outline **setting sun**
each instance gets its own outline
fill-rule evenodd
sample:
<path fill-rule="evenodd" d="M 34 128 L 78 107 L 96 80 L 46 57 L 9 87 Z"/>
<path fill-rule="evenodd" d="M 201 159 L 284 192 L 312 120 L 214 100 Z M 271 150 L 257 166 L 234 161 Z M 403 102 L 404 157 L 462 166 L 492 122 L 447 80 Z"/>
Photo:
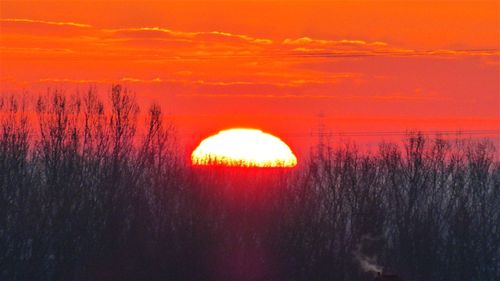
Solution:
<path fill-rule="evenodd" d="M 287 144 L 277 137 L 256 129 L 229 129 L 220 132 L 203 140 L 193 152 L 191 157 L 193 165 L 210 165 L 214 164 L 228 166 L 257 167 L 294 167 L 297 163 L 297 159 Z"/>

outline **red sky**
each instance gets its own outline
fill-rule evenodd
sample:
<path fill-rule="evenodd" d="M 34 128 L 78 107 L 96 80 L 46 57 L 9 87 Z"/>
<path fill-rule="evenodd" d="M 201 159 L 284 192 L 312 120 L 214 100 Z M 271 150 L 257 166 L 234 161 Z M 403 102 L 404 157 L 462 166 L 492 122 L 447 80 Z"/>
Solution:
<path fill-rule="evenodd" d="M 334 132 L 427 130 L 498 130 L 500 123 L 500 7 L 498 1 L 309 1 L 89 1 L 2 1 L 0 6 L 0 89 L 2 93 L 40 92 L 49 87 L 63 87 L 69 90 L 86 88 L 95 84 L 104 94 L 111 83 L 120 82 L 131 88 L 142 102 L 158 101 L 175 120 L 179 133 L 189 142 L 228 127 L 256 127 L 279 135 L 294 147 L 303 149 L 311 132 L 317 129 L 320 112 L 327 128 Z"/>

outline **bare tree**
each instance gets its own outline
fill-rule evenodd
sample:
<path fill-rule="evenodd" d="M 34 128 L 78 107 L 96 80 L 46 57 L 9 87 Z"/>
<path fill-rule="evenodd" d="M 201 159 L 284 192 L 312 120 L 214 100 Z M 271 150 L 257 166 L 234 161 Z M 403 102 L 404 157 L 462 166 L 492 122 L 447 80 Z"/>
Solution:
<path fill-rule="evenodd" d="M 108 103 L 93 87 L 84 93 L 71 95 L 55 89 L 31 103 L 17 96 L 2 97 L 0 103 L 0 279 L 7 280 L 371 280 L 379 269 L 396 273 L 406 280 L 497 280 L 500 273 L 500 196 L 500 167 L 494 146 L 486 140 L 447 140 L 440 137 L 431 138 L 412 132 L 400 143 L 382 143 L 377 152 L 363 153 L 352 142 L 333 147 L 322 143 L 299 168 L 293 170 L 209 167 L 193 167 L 181 160 L 172 125 L 155 103 L 142 115 L 133 94 L 116 84 L 110 88 Z"/>

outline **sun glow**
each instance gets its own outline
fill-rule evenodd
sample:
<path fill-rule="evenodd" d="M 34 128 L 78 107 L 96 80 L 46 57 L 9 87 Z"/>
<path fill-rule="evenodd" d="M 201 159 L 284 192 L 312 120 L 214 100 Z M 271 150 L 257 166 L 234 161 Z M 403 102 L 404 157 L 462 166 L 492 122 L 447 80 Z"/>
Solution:
<path fill-rule="evenodd" d="M 277 137 L 256 129 L 229 129 L 220 132 L 203 140 L 199 145 L 192 153 L 191 158 L 193 165 L 218 165 L 229 166 L 252 167 L 294 167 L 297 163 L 297 159 L 287 144 Z"/>

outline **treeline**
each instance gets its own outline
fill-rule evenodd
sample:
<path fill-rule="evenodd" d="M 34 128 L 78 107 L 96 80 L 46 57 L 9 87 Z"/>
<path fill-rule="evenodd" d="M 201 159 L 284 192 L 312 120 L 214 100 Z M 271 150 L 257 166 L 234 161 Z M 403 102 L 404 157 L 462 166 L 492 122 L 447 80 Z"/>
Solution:
<path fill-rule="evenodd" d="M 142 113 L 132 94 L 118 85 L 112 87 L 105 100 L 92 89 L 85 93 L 70 95 L 57 91 L 29 100 L 14 96 L 1 98 L 0 106 L 0 280 L 319 280 L 373 280 L 374 272 L 383 269 L 397 274 L 409 281 L 440 280 L 497 280 L 500 276 L 500 165 L 493 145 L 487 141 L 430 139 L 417 133 L 411 134 L 400 144 L 382 143 L 376 153 L 359 152 L 353 144 L 318 149 L 297 169 L 193 168 L 180 157 L 171 124 L 166 123 L 160 107 L 155 104 Z"/>

